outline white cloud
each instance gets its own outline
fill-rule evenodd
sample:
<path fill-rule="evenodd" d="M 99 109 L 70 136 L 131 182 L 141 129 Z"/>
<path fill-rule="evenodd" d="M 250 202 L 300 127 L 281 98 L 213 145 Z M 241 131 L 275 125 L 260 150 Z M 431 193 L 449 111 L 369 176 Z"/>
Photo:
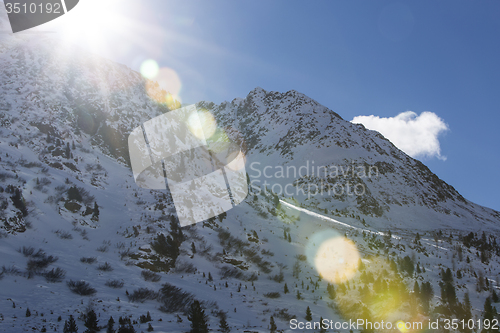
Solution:
<path fill-rule="evenodd" d="M 438 136 L 449 129 L 447 124 L 433 112 L 423 112 L 419 115 L 411 111 L 407 111 L 401 113 L 394 117 L 384 118 L 372 115 L 368 116 L 357 116 L 350 122 L 363 124 L 368 129 L 378 131 L 404 152 L 413 157 L 435 157 L 444 160 L 447 158 L 441 155 L 440 146 Z"/>

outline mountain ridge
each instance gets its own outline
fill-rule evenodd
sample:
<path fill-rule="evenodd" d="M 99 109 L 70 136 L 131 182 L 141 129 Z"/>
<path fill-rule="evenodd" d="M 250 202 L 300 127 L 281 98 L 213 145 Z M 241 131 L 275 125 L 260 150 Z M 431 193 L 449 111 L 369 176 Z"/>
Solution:
<path fill-rule="evenodd" d="M 351 123 L 342 119 L 339 115 L 306 96 L 293 90 L 284 93 L 269 92 L 257 86 L 246 98 L 218 104 L 201 102 L 196 105 L 201 108 L 206 108 L 211 111 L 233 139 L 245 138 L 244 146 L 247 151 L 247 165 L 256 162 L 272 165 L 300 168 L 305 160 L 316 161 L 316 165 L 344 166 L 350 164 L 376 166 L 385 185 L 377 189 L 376 181 L 367 181 L 361 180 L 368 190 L 381 194 L 367 200 L 381 201 L 380 206 L 349 212 L 354 214 L 363 213 L 370 215 L 381 209 L 386 213 L 397 206 L 420 206 L 438 210 L 441 214 L 461 217 L 463 226 L 469 224 L 471 219 L 488 224 L 498 230 L 500 212 L 473 203 L 466 199 L 451 186 L 432 173 L 423 163 L 409 156 L 400 150 L 378 132 L 365 129 L 363 125 Z M 353 206 L 360 206 L 362 201 L 343 198 Z M 328 177 L 316 177 L 315 184 L 319 184 Z M 453 227 L 451 221 L 445 226 Z M 440 214 L 433 217 L 438 219 Z"/>

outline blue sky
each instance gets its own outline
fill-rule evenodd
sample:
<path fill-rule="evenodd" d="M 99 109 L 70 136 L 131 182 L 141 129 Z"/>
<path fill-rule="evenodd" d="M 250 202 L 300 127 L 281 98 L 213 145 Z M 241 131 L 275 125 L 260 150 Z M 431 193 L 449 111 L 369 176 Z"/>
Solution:
<path fill-rule="evenodd" d="M 433 112 L 447 124 L 449 129 L 440 136 L 441 153 L 447 160 L 431 157 L 420 158 L 434 172 L 471 201 L 500 210 L 498 190 L 500 186 L 499 121 L 500 91 L 500 1 L 494 1 L 300 1 L 207 1 L 123 0 L 112 10 L 134 22 L 134 29 L 101 28 L 102 38 L 107 38 L 108 48 L 95 51 L 137 70 L 145 59 L 155 59 L 161 67 L 168 67 L 176 71 L 183 85 L 179 94 L 185 104 L 207 99 L 216 103 L 244 96 L 256 86 L 282 92 L 292 89 L 302 92 L 338 113 L 347 121 L 361 115 L 374 115 L 380 117 L 394 117 L 402 112 L 412 111 L 418 114 L 427 111 Z"/>

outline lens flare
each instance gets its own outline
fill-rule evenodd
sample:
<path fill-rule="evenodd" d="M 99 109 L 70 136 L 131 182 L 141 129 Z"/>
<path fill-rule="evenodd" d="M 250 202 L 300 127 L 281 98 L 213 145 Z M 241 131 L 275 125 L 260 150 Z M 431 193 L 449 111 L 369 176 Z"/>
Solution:
<path fill-rule="evenodd" d="M 240 151 L 238 152 L 233 152 L 228 159 L 232 161 L 226 165 L 230 170 L 236 171 L 243 170 L 245 166 L 245 155 Z"/>
<path fill-rule="evenodd" d="M 153 79 L 158 75 L 159 71 L 159 66 L 158 64 L 155 60 L 149 59 L 141 63 L 140 70 L 140 72 L 142 76 L 148 79 Z"/>
<path fill-rule="evenodd" d="M 352 278 L 356 273 L 360 257 L 355 244 L 351 241 L 344 237 L 335 237 L 337 238 L 330 239 L 321 244 L 315 258 L 315 266 L 320 274 L 327 280 L 336 283 L 344 282 Z"/>
<path fill-rule="evenodd" d="M 216 129 L 209 139 L 207 138 L 209 146 L 209 150 L 214 153 L 216 154 L 220 153 L 227 152 L 233 144 L 232 145 L 232 140 L 230 139 L 225 131 L 220 128 L 216 128 Z"/>
<path fill-rule="evenodd" d="M 173 95 L 168 91 L 162 88 L 156 81 L 152 81 L 148 80 L 145 85 L 146 92 L 150 98 L 160 104 L 164 104 L 171 110 L 177 109 L 181 107 L 182 101 L 178 95 Z"/>
<path fill-rule="evenodd" d="M 182 98 L 181 100 L 180 96 L 174 96 L 168 93 L 167 94 L 164 99 L 164 103 L 168 106 L 170 110 L 181 108 L 182 102 Z"/>
<path fill-rule="evenodd" d="M 398 321 L 396 327 L 397 325 L 398 330 L 403 333 L 406 333 L 410 330 L 406 328 L 405 324 L 406 323 L 402 321 Z"/>
<path fill-rule="evenodd" d="M 333 230 L 329 229 L 315 234 L 310 239 L 306 249 L 306 256 L 311 264 L 315 267 L 319 274 L 326 280 L 337 284 L 348 281 L 353 278 L 357 271 L 360 259 L 359 253 L 354 243 Z"/>
<path fill-rule="evenodd" d="M 179 96 L 182 85 L 180 78 L 176 71 L 168 67 L 164 67 L 159 69 L 152 79 L 154 81 L 146 81 L 146 91 L 149 97 L 158 103 L 167 105 L 170 110 L 176 109 L 181 107 L 181 100 Z M 154 64 L 152 65 L 145 65 L 145 72 L 149 72 L 148 66 L 151 66 L 151 73 L 154 73 Z M 141 68 L 141 74 L 142 72 L 142 66 Z"/>
<path fill-rule="evenodd" d="M 155 77 L 155 79 L 158 83 L 160 87 L 168 92 L 174 96 L 179 96 L 181 89 L 182 85 L 181 80 L 178 74 L 174 69 L 166 67 L 162 67 L 158 72 L 158 73 Z"/>
<path fill-rule="evenodd" d="M 411 333 L 424 332 L 423 327 L 428 318 L 421 311 L 427 307 L 416 294 L 410 291 L 404 279 L 397 270 L 395 263 L 379 256 L 371 256 L 362 260 L 358 266 L 357 272 L 350 281 L 343 282 L 335 286 L 334 298 L 336 307 L 344 318 L 354 320 L 363 319 L 367 323 L 375 323 L 388 322 L 392 323 L 392 332 Z M 372 325 L 364 324 L 364 330 L 373 329 Z"/>
<path fill-rule="evenodd" d="M 192 114 L 188 119 L 188 126 L 190 130 L 197 138 L 202 140 L 204 139 L 208 139 L 213 136 L 217 128 L 217 123 L 215 119 L 211 113 L 205 110 L 203 110 Z"/>

